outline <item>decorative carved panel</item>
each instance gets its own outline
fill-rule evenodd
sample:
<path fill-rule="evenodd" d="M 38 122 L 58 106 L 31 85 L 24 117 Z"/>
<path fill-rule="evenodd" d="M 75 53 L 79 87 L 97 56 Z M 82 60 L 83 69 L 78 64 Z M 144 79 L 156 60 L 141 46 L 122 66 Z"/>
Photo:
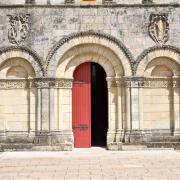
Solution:
<path fill-rule="evenodd" d="M 148 31 L 149 29 L 149 34 L 150 36 L 153 40 L 154 41 L 159 44 L 162 45 L 168 41 L 169 35 L 168 33 L 169 29 L 168 18 L 166 14 L 151 14 L 150 19 L 149 27 Z"/>
<path fill-rule="evenodd" d="M 23 89 L 28 87 L 28 81 L 26 80 L 0 80 L 0 89 Z"/>
<path fill-rule="evenodd" d="M 18 45 L 22 43 L 26 38 L 28 33 L 29 33 L 29 19 L 30 15 L 28 14 L 22 14 L 20 15 L 8 15 L 9 19 L 8 36 L 9 42 L 13 44 L 18 44 Z"/>
<path fill-rule="evenodd" d="M 73 80 L 71 79 L 56 79 L 55 86 L 57 88 L 61 88 L 59 87 L 64 88 L 71 88 L 72 86 L 72 84 Z"/>

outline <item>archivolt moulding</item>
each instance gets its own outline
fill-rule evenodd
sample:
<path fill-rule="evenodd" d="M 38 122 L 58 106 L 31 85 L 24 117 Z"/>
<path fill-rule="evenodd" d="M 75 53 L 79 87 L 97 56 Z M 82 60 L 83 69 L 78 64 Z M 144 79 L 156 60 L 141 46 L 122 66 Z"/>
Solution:
<path fill-rule="evenodd" d="M 44 74 L 43 63 L 40 57 L 39 57 L 35 51 L 23 46 L 9 46 L 11 47 L 6 47 L 0 48 L 0 65 L 4 63 L 7 60 L 13 58 L 22 58 L 28 61 L 32 66 L 35 72 L 37 78 L 38 77 L 42 77 Z"/>
<path fill-rule="evenodd" d="M 175 62 L 180 65 L 180 49 L 177 48 L 172 46 L 166 45 L 162 46 L 155 46 L 148 49 L 143 52 L 137 59 L 135 65 L 135 70 L 134 75 L 138 76 L 142 76 L 148 64 L 153 60 L 160 57 L 164 57 L 174 61 Z"/>
<path fill-rule="evenodd" d="M 131 76 L 132 74 L 132 66 L 134 62 L 133 58 L 129 50 L 118 40 L 110 35 L 98 33 L 93 31 L 88 31 L 86 32 L 74 33 L 61 39 L 51 50 L 48 55 L 46 59 L 46 75 L 52 77 L 55 75 L 54 73 L 56 70 L 59 62 L 65 53 L 70 49 L 76 46 L 86 44 L 90 44 L 88 45 L 94 44 L 103 46 L 107 48 L 117 55 L 118 58 L 123 67 L 126 74 L 124 75 Z"/>
<path fill-rule="evenodd" d="M 110 49 L 105 47 L 101 45 L 93 44 L 83 44 L 76 46 L 67 51 L 62 57 L 60 62 L 59 63 L 57 68 L 56 77 L 63 78 L 73 78 L 73 73 L 76 67 L 81 64 L 85 62 L 94 62 L 100 64 L 104 69 L 106 73 L 107 77 L 120 77 L 124 75 L 122 64 L 119 60 L 119 59 Z"/>

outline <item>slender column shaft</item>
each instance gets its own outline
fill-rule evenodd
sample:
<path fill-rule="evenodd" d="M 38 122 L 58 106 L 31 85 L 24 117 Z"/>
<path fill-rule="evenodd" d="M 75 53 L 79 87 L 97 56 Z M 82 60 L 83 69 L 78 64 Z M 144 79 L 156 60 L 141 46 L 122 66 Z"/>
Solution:
<path fill-rule="evenodd" d="M 130 89 L 128 86 L 126 89 L 126 130 L 130 130 L 131 128 L 131 108 L 130 93 Z"/>
<path fill-rule="evenodd" d="M 139 88 L 139 129 L 142 130 L 143 130 L 143 88 Z"/>
<path fill-rule="evenodd" d="M 117 89 L 117 128 L 118 130 L 122 130 L 122 92 L 120 84 L 118 84 Z"/>

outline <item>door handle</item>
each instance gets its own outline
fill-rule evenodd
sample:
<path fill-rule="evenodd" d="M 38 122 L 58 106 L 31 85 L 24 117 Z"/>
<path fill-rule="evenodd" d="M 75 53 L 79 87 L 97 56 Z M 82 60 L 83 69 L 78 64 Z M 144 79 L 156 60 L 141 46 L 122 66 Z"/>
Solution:
<path fill-rule="evenodd" d="M 80 129 L 80 131 L 86 131 L 88 129 L 88 125 L 86 124 L 80 124 L 76 126 L 73 126 L 73 129 L 77 129 L 75 128 Z"/>

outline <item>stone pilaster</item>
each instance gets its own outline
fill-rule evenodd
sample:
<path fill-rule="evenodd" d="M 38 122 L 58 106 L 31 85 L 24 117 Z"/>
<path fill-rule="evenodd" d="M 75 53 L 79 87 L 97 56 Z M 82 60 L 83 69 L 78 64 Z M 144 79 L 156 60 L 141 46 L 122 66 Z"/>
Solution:
<path fill-rule="evenodd" d="M 121 142 L 117 142 L 116 139 L 116 132 L 117 134 L 116 127 L 118 117 L 117 112 L 117 92 L 117 87 L 116 82 L 114 78 L 109 77 L 107 78 L 108 88 L 108 121 L 109 128 L 107 134 L 107 149 L 112 150 L 120 150 L 122 149 Z M 120 124 L 119 125 L 120 127 Z"/>
<path fill-rule="evenodd" d="M 38 107 L 38 111 L 37 109 L 38 115 L 38 120 L 37 127 L 36 138 L 35 142 L 38 144 L 45 145 L 49 145 L 51 144 L 50 129 L 50 110 L 52 114 L 52 109 L 50 109 L 50 95 L 51 91 L 50 89 L 54 86 L 54 79 L 43 78 L 41 79 L 35 79 L 34 81 L 34 85 L 32 85 L 38 89 L 38 103 L 37 101 Z"/>

